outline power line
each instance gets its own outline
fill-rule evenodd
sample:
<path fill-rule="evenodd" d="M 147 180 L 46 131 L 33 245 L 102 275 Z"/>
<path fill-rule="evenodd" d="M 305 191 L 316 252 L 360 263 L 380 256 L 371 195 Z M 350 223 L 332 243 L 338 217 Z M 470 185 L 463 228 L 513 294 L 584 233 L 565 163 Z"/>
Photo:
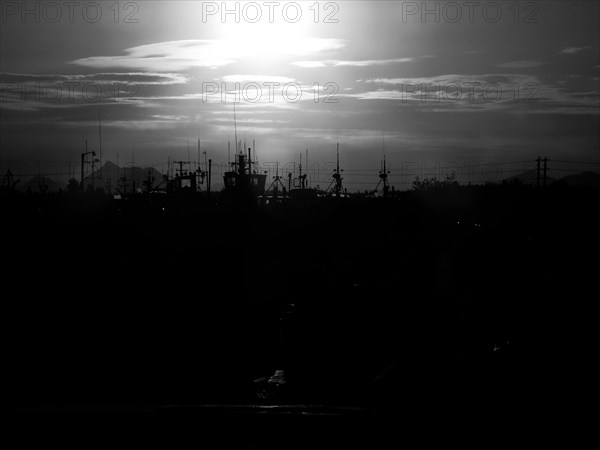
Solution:
<path fill-rule="evenodd" d="M 572 172 L 581 173 L 581 170 L 577 169 L 568 169 L 557 168 L 553 169 L 549 169 L 549 170 L 554 171 L 568 172 Z"/>
<path fill-rule="evenodd" d="M 593 165 L 599 165 L 600 167 L 600 160 L 599 162 L 583 161 L 573 161 L 559 160 L 549 159 L 550 162 L 566 163 L 571 164 Z"/>

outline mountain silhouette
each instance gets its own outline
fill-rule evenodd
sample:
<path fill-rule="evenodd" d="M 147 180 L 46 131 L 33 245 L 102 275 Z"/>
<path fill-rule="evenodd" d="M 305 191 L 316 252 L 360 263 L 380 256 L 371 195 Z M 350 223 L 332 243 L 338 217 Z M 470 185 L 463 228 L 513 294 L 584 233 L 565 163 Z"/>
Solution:
<path fill-rule="evenodd" d="M 18 187 L 18 190 L 25 192 L 39 193 L 40 192 L 57 192 L 61 189 L 65 190 L 66 185 L 58 182 L 42 175 L 37 175 L 32 178 L 26 183 Z"/>
<path fill-rule="evenodd" d="M 533 184 L 537 184 L 537 169 L 531 169 L 533 170 L 526 171 L 520 174 L 505 179 L 506 182 L 520 182 L 527 185 Z M 546 185 L 552 184 L 555 180 L 554 178 L 547 176 L 546 179 Z M 543 173 L 541 173 L 540 178 L 540 184 L 543 184 Z"/>
<path fill-rule="evenodd" d="M 94 186 L 97 188 L 103 187 L 107 192 L 116 193 L 118 189 L 123 192 L 131 192 L 134 188 L 137 192 L 146 190 L 145 183 L 149 177 L 154 179 L 152 186 L 157 186 L 162 180 L 163 175 L 158 171 L 152 167 L 148 168 L 136 167 L 120 167 L 111 161 L 108 161 L 93 173 L 93 178 Z M 88 185 L 92 183 L 92 175 L 90 174 L 85 179 L 85 184 Z"/>
<path fill-rule="evenodd" d="M 600 187 L 600 174 L 595 172 L 587 171 L 578 174 L 570 175 L 564 177 L 559 180 L 565 183 L 570 186 L 586 186 L 596 188 Z"/>

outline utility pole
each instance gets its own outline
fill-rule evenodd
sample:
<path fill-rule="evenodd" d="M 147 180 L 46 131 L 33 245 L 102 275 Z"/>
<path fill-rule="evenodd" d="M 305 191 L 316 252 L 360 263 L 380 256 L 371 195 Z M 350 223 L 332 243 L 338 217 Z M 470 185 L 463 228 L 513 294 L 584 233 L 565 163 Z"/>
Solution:
<path fill-rule="evenodd" d="M 537 160 L 537 180 L 536 185 L 539 189 L 540 185 L 540 179 L 541 161 L 541 157 L 538 157 Z"/>
<path fill-rule="evenodd" d="M 543 176 L 543 186 L 546 187 L 547 173 L 547 164 L 548 158 L 544 156 Z"/>

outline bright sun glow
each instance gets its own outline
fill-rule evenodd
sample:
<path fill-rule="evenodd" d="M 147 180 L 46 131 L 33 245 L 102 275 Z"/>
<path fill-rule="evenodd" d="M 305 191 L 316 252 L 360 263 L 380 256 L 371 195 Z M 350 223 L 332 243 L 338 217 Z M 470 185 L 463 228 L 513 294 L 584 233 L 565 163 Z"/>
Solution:
<path fill-rule="evenodd" d="M 241 21 L 237 23 L 233 22 L 221 23 L 215 26 L 222 52 L 227 55 L 236 55 L 245 60 L 259 62 L 268 60 L 281 59 L 287 56 L 296 56 L 309 54 L 329 49 L 340 48 L 333 39 L 317 39 L 311 37 L 311 21 L 300 21 L 296 23 L 290 23 L 283 20 L 277 20 L 272 23 L 263 20 L 256 23 Z"/>

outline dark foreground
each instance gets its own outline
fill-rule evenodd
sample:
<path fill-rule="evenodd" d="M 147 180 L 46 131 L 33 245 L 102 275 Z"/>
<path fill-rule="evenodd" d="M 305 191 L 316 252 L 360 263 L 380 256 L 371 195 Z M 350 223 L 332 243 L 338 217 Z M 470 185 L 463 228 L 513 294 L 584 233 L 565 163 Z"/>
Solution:
<path fill-rule="evenodd" d="M 8 387 L 17 409 L 18 429 L 24 439 L 66 439 L 80 434 L 91 440 L 125 430 L 136 442 L 187 438 L 259 448 L 264 445 L 337 448 L 344 443 L 372 443 L 384 431 L 393 432 L 400 443 L 407 436 L 459 440 L 482 430 L 490 443 L 518 429 L 534 430 L 535 421 L 550 429 L 586 394 L 590 307 L 598 292 L 598 190 L 559 187 L 539 190 L 521 186 L 488 186 L 450 189 L 426 193 L 404 193 L 397 199 L 334 199 L 256 207 L 195 198 L 154 199 L 142 196 L 119 202 L 102 197 L 2 196 L 3 295 L 14 384 Z M 258 398 L 255 379 L 269 375 L 283 364 L 290 380 L 284 391 L 268 398 Z M 317 433 L 326 431 L 332 441 L 315 439 Z M 285 346 L 279 345 L 283 323 Z"/>

